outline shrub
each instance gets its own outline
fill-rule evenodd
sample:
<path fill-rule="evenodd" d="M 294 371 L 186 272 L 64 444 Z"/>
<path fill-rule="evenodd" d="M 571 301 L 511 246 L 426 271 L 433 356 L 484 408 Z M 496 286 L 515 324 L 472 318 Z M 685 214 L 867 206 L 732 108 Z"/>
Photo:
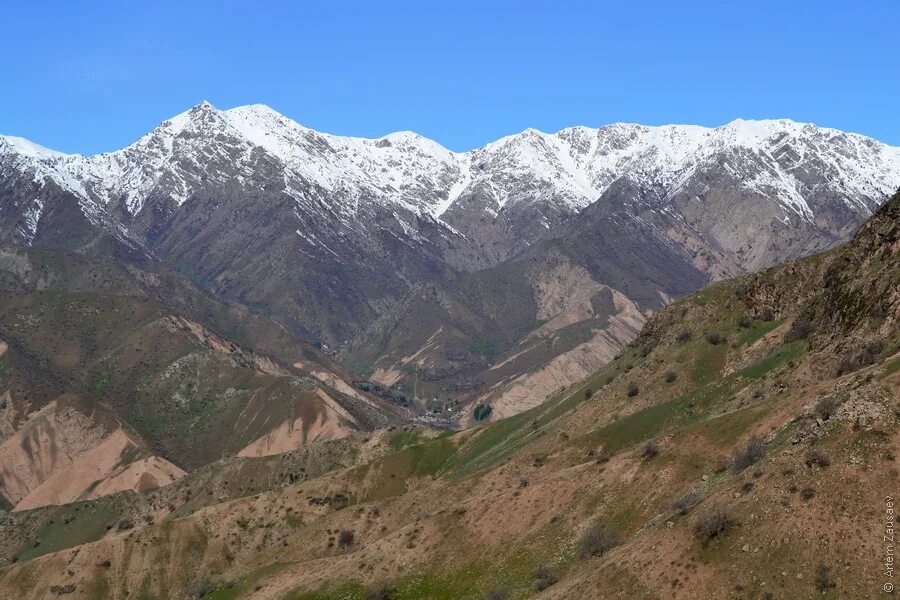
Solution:
<path fill-rule="evenodd" d="M 676 338 L 678 342 L 683 343 L 687 342 L 691 340 L 693 336 L 692 332 L 689 330 L 685 330 L 680 332 Z"/>
<path fill-rule="evenodd" d="M 368 589 L 366 594 L 368 600 L 390 600 L 394 594 L 394 588 L 392 584 L 387 582 L 381 582 L 383 583 L 376 584 Z"/>
<path fill-rule="evenodd" d="M 644 459 L 649 460 L 659 455 L 660 451 L 658 444 L 655 440 L 651 439 L 645 442 L 642 447 L 641 452 L 641 457 Z"/>
<path fill-rule="evenodd" d="M 825 592 L 836 587 L 836 583 L 831 579 L 831 567 L 826 563 L 822 562 L 817 566 L 816 573 L 816 588 L 820 591 Z"/>
<path fill-rule="evenodd" d="M 825 397 L 818 401 L 815 407 L 814 412 L 817 417 L 824 421 L 829 419 L 836 414 L 837 411 L 840 406 L 840 403 L 836 397 Z"/>
<path fill-rule="evenodd" d="M 673 371 L 667 371 L 664 376 L 664 378 L 665 382 L 670 383 L 671 383 L 677 380 L 677 375 L 678 374 Z"/>
<path fill-rule="evenodd" d="M 534 586 L 537 591 L 543 591 L 554 584 L 559 580 L 556 576 L 546 564 L 540 564 L 535 567 L 533 571 Z"/>
<path fill-rule="evenodd" d="M 766 322 L 770 322 L 774 320 L 775 316 L 774 312 L 771 308 L 767 307 L 761 310 L 759 314 L 759 319 Z"/>
<path fill-rule="evenodd" d="M 339 548 L 345 549 L 353 545 L 355 538 L 355 533 L 351 530 L 346 529 L 342 529 L 339 533 L 338 538 L 338 544 Z"/>
<path fill-rule="evenodd" d="M 702 493 L 696 488 L 688 491 L 668 504 L 668 509 L 683 516 L 702 501 Z"/>
<path fill-rule="evenodd" d="M 586 388 L 584 392 L 584 399 L 587 400 L 591 398 L 593 394 L 593 390 L 590 388 Z"/>
<path fill-rule="evenodd" d="M 492 411 L 492 406 L 483 404 L 478 404 L 474 410 L 474 417 L 476 421 L 481 421 L 487 419 L 490 415 Z"/>
<path fill-rule="evenodd" d="M 742 316 L 739 320 L 738 323 L 739 327 L 744 328 L 750 328 L 752 325 L 752 321 L 750 317 L 746 316 Z"/>
<path fill-rule="evenodd" d="M 50 592 L 59 595 L 65 595 L 69 594 L 74 593 L 76 589 L 76 585 L 72 583 L 62 585 L 52 585 L 50 588 Z"/>
<path fill-rule="evenodd" d="M 640 390 L 638 385 L 632 381 L 628 386 L 627 391 L 627 397 L 633 397 L 638 395 Z"/>
<path fill-rule="evenodd" d="M 134 528 L 134 523 L 132 519 L 126 519 L 119 520 L 117 527 L 119 531 L 128 530 Z"/>
<path fill-rule="evenodd" d="M 748 482 L 744 482 L 741 488 L 744 493 L 748 493 L 754 489 L 754 483 L 751 481 L 746 481 Z"/>
<path fill-rule="evenodd" d="M 765 451 L 763 442 L 761 438 L 757 436 L 751 436 L 745 448 L 736 454 L 733 460 L 733 467 L 735 472 L 740 472 L 761 460 L 764 456 Z"/>
<path fill-rule="evenodd" d="M 488 593 L 485 600 L 507 600 L 509 597 L 509 592 L 505 588 L 499 587 L 493 587 Z"/>
<path fill-rule="evenodd" d="M 815 489 L 809 486 L 806 486 L 800 490 L 800 496 L 802 499 L 807 501 L 812 499 L 815 495 Z"/>
<path fill-rule="evenodd" d="M 717 345 L 721 344 L 725 341 L 725 337 L 721 333 L 717 331 L 713 331 L 708 333 L 706 337 L 708 342 L 713 345 Z"/>
<path fill-rule="evenodd" d="M 828 467 L 830 464 L 830 459 L 827 454 L 819 450 L 810 450 L 806 453 L 805 460 L 806 467 L 811 467 L 816 466 L 822 468 Z"/>
<path fill-rule="evenodd" d="M 583 559 L 595 556 L 601 556 L 612 548 L 621 543 L 622 537 L 620 531 L 613 527 L 608 527 L 600 523 L 596 523 L 586 530 L 579 539 L 577 545 L 578 556 Z"/>
<path fill-rule="evenodd" d="M 732 524 L 732 519 L 728 510 L 723 506 L 716 506 L 700 516 L 695 523 L 695 536 L 705 543 L 725 533 Z"/>

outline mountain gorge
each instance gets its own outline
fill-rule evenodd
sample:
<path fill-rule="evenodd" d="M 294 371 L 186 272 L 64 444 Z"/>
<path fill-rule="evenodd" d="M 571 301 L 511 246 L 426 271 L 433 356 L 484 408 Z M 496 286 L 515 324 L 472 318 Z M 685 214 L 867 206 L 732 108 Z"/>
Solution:
<path fill-rule="evenodd" d="M 465 414 L 477 403 L 497 404 L 497 415 L 512 414 L 542 401 L 547 393 L 579 380 L 621 351 L 651 312 L 711 281 L 760 269 L 842 243 L 900 182 L 900 150 L 861 136 L 789 121 L 735 121 L 721 127 L 612 125 L 598 129 L 575 127 L 551 135 L 530 129 L 466 153 L 454 153 L 414 133 L 402 132 L 375 139 L 348 138 L 315 132 L 259 104 L 222 111 L 205 102 L 167 121 L 124 150 L 93 156 L 63 155 L 18 138 L 0 136 L 0 242 L 133 260 L 159 260 L 216 297 L 250 307 L 305 341 L 325 346 L 360 376 L 410 398 L 434 400 L 442 416 Z"/>

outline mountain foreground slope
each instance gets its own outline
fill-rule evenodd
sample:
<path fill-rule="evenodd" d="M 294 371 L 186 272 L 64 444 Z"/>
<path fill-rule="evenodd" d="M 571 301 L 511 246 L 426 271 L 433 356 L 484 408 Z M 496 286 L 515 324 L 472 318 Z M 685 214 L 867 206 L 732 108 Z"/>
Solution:
<path fill-rule="evenodd" d="M 13 513 L 0 535 L 5 564 L 0 571 L 0 587 L 16 597 L 271 598 L 795 598 L 808 597 L 867 598 L 882 593 L 885 527 L 897 485 L 898 422 L 900 415 L 900 200 L 899 193 L 879 209 L 846 244 L 828 252 L 710 285 L 654 314 L 631 344 L 601 370 L 529 410 L 476 429 L 442 434 L 411 426 L 370 436 L 314 443 L 284 457 L 227 458 L 155 491 L 122 493 L 69 505 Z M 311 463 L 313 477 L 300 476 Z"/>
<path fill-rule="evenodd" d="M 900 150 L 858 135 L 785 120 L 732 122 L 720 127 L 611 125 L 597 129 L 576 126 L 551 135 L 531 129 L 460 154 L 408 131 L 370 140 L 317 133 L 260 104 L 220 110 L 205 102 L 170 119 L 125 149 L 93 156 L 65 155 L 15 137 L 0 137 L 0 242 L 128 259 L 154 257 L 220 299 L 237 302 L 272 319 L 306 342 L 325 347 L 363 378 L 436 412 L 439 419 L 471 423 L 476 406 L 492 406 L 492 418 L 522 411 L 605 364 L 633 337 L 649 313 L 713 280 L 737 276 L 843 243 L 900 183 Z"/>

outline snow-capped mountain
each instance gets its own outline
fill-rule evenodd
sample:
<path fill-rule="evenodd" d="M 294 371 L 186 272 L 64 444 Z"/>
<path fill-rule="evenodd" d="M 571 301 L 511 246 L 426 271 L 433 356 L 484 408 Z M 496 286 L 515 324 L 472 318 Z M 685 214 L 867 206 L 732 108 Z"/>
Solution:
<path fill-rule="evenodd" d="M 806 199 L 827 187 L 841 193 L 848 205 L 868 211 L 872 201 L 891 192 L 900 182 L 900 150 L 865 137 L 787 120 L 755 121 L 737 120 L 717 128 L 677 125 L 654 127 L 619 123 L 596 129 L 573 127 L 551 134 L 529 129 L 466 153 L 455 153 L 413 132 L 399 132 L 375 139 L 334 136 L 313 131 L 261 104 L 220 111 L 205 102 L 168 120 L 136 142 L 119 151 L 92 156 L 68 155 L 47 149 L 22 138 L 0 135 L 0 156 L 41 180 L 47 178 L 80 197 L 88 213 L 120 201 L 131 215 L 139 213 L 151 198 L 165 196 L 178 206 L 208 181 L 252 181 L 260 151 L 281 163 L 285 187 L 299 197 L 303 193 L 291 184 L 298 179 L 339 195 L 342 210 L 355 211 L 361 202 L 380 202 L 440 218 L 456 209 L 460 198 L 481 192 L 486 213 L 494 216 L 508 205 L 548 202 L 561 210 L 577 211 L 594 202 L 618 177 L 629 176 L 660 188 L 668 198 L 678 193 L 696 172 L 714 160 L 724 169 L 739 175 L 745 189 L 762 192 L 780 201 L 796 218 L 813 219 L 814 213 Z"/>
<path fill-rule="evenodd" d="M 370 321 L 417 283 L 496 266 L 545 240 L 583 234 L 611 214 L 639 221 L 648 233 L 682 253 L 691 265 L 713 278 L 766 266 L 843 241 L 900 183 L 900 150 L 859 135 L 788 121 L 734 121 L 718 128 L 616 124 L 597 129 L 574 127 L 552 134 L 531 129 L 460 154 L 412 132 L 401 132 L 374 139 L 334 136 L 309 129 L 261 104 L 220 110 L 205 102 L 170 119 L 125 149 L 93 156 L 62 154 L 17 137 L 0 136 L 0 238 L 20 244 L 65 246 L 88 252 L 122 243 L 173 264 L 217 292 L 285 310 L 284 318 L 297 327 L 336 341 Z"/>

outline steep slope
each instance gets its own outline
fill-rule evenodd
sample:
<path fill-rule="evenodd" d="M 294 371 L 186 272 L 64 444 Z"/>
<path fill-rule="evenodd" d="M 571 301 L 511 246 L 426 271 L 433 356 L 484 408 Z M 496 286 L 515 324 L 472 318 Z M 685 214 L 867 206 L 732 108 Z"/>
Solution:
<path fill-rule="evenodd" d="M 900 193 L 874 215 L 851 242 L 832 251 L 741 278 L 716 283 L 665 308 L 651 318 L 636 341 L 600 371 L 535 408 L 481 428 L 427 439 L 405 430 L 390 440 L 396 451 L 292 485 L 279 482 L 252 496 L 211 504 L 183 519 L 160 506 L 155 523 L 124 532 L 95 532 L 78 548 L 35 551 L 33 531 L 59 537 L 68 527 L 37 511 L 15 517 L 4 539 L 18 540 L 20 561 L 0 569 L 1 588 L 24 598 L 38 598 L 63 588 L 76 599 L 104 594 L 118 598 L 139 589 L 146 597 L 366 598 L 366 588 L 389 582 L 395 598 L 484 598 L 492 588 L 519 597 L 717 598 L 722 597 L 871 597 L 880 593 L 886 496 L 897 484 L 895 461 L 900 393 L 900 300 L 897 296 Z M 861 360 L 844 363 L 847 341 L 875 344 Z"/>
<path fill-rule="evenodd" d="M 0 247 L 0 311 L 2 422 L 0 429 L 0 494 L 17 509 L 87 498 L 124 489 L 144 489 L 167 483 L 193 469 L 232 453 L 262 456 L 292 450 L 312 440 L 342 437 L 353 431 L 391 423 L 394 407 L 351 388 L 350 379 L 338 366 L 273 323 L 237 305 L 221 304 L 176 274 L 149 260 L 145 271 L 132 264 L 56 251 Z"/>

